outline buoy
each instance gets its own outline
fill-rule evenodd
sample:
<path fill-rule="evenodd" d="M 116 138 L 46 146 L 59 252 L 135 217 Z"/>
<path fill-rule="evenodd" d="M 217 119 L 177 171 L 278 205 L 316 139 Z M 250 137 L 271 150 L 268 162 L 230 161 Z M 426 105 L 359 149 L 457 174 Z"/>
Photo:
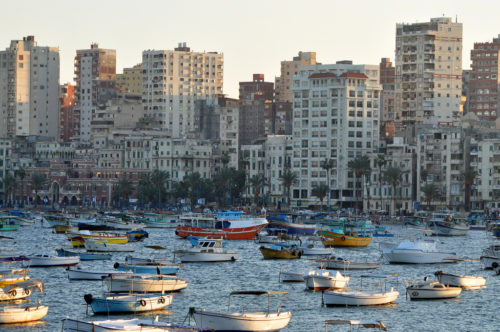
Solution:
<path fill-rule="evenodd" d="M 112 266 L 116 269 L 121 265 L 117 262 L 114 262 L 116 263 Z"/>
<path fill-rule="evenodd" d="M 25 289 L 24 291 L 27 296 L 31 295 L 30 294 L 30 289 Z"/>

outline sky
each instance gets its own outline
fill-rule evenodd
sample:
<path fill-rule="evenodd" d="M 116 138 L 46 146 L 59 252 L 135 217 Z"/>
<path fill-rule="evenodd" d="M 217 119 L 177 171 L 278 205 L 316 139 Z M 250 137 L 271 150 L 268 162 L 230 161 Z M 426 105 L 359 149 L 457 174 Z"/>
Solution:
<path fill-rule="evenodd" d="M 8 48 L 11 40 L 16 40 L 28 35 L 34 35 L 39 46 L 56 46 L 60 48 L 61 70 L 60 83 L 73 82 L 73 61 L 77 49 L 88 49 L 93 41 L 103 48 L 116 49 L 117 57 L 117 73 L 121 73 L 124 67 L 130 67 L 141 62 L 142 51 L 150 49 L 173 49 L 180 42 L 185 42 L 194 51 L 215 51 L 224 53 L 224 93 L 231 97 L 238 97 L 238 82 L 252 80 L 252 73 L 264 73 L 266 81 L 273 81 L 279 74 L 281 60 L 290 60 L 300 51 L 317 51 L 317 61 L 326 64 L 347 59 L 360 64 L 378 64 L 383 56 L 394 59 L 396 23 L 428 22 L 433 17 L 448 16 L 463 23 L 463 69 L 470 67 L 470 52 L 475 42 L 490 41 L 500 33 L 500 1 L 471 0 L 368 1 L 364 0 L 350 1 L 328 0 L 324 1 L 270 0 L 120 0 L 49 1 L 30 0 L 21 2 L 11 1 L 2 2 L 0 20 L 0 49 Z"/>

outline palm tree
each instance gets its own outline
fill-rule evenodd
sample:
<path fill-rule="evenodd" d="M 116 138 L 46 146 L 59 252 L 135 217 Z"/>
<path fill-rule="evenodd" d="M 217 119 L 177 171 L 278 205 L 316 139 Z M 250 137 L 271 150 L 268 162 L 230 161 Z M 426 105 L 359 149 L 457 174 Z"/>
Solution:
<path fill-rule="evenodd" d="M 31 177 L 31 183 L 32 187 L 35 192 L 35 206 L 36 208 L 37 204 L 38 191 L 43 188 L 43 187 L 47 181 L 47 179 L 45 175 L 41 173 L 34 173 Z"/>
<path fill-rule="evenodd" d="M 125 201 L 129 201 L 129 198 L 133 191 L 132 183 L 127 179 L 126 178 L 122 178 L 118 183 L 116 186 L 115 190 L 115 195 L 118 195 L 118 203 L 121 208 L 121 201 L 123 197 Z"/>
<path fill-rule="evenodd" d="M 227 152 L 223 152 L 225 153 L 222 153 L 221 160 L 222 163 L 224 168 L 226 168 L 230 161 L 230 158 L 228 153 Z"/>
<path fill-rule="evenodd" d="M 290 187 L 297 182 L 298 178 L 297 174 L 289 169 L 285 169 L 280 177 L 281 180 L 283 185 L 286 189 L 287 195 L 287 205 L 289 208 L 290 202 Z"/>
<path fill-rule="evenodd" d="M 427 203 L 427 209 L 430 210 L 430 204 L 435 197 L 436 197 L 436 193 L 438 189 L 438 188 L 435 184 L 431 183 L 429 184 L 425 184 L 421 189 L 425 196 L 425 200 Z"/>
<path fill-rule="evenodd" d="M 331 187 L 330 189 L 331 182 L 330 180 L 331 170 L 334 166 L 335 162 L 333 159 L 329 159 L 325 158 L 320 166 L 326 171 L 327 175 L 328 197 L 328 201 L 329 211 L 331 208 Z"/>
<path fill-rule="evenodd" d="M 320 184 L 312 188 L 312 195 L 316 197 L 320 200 L 321 204 L 321 208 L 323 209 L 323 200 L 328 193 L 329 191 L 329 186 L 323 183 Z"/>
<path fill-rule="evenodd" d="M 16 171 L 16 176 L 18 176 L 21 180 L 21 204 L 23 207 L 24 203 L 24 179 L 26 176 L 26 172 L 24 168 L 21 168 Z"/>
<path fill-rule="evenodd" d="M 377 154 L 377 156 L 375 160 L 375 162 L 378 167 L 379 171 L 378 175 L 379 189 L 379 194 L 381 207 L 383 206 L 382 197 L 382 180 L 383 176 L 382 171 L 382 167 L 385 166 L 386 162 L 385 155 L 383 154 Z"/>
<path fill-rule="evenodd" d="M 16 181 L 14 176 L 9 172 L 6 172 L 6 173 L 2 180 L 4 187 L 5 201 L 8 202 L 8 206 L 10 206 L 12 202 L 12 194 L 16 185 Z"/>
<path fill-rule="evenodd" d="M 263 175 L 261 174 L 257 174 L 259 175 L 253 175 L 249 180 L 249 184 L 252 189 L 253 187 L 253 191 L 254 201 L 257 206 L 259 197 L 258 197 L 265 183 L 265 179 Z"/>
<path fill-rule="evenodd" d="M 169 177 L 169 173 L 165 171 L 158 170 L 154 170 L 151 175 L 151 181 L 154 186 L 155 186 L 157 193 L 157 208 L 160 209 L 161 201 L 161 191 L 164 190 L 166 184 L 167 184 Z"/>
<path fill-rule="evenodd" d="M 196 199 L 200 193 L 201 176 L 199 172 L 195 172 L 193 173 L 185 174 L 183 180 L 188 190 L 188 195 L 190 199 L 191 205 L 192 206 L 194 206 L 196 202 Z"/>
<path fill-rule="evenodd" d="M 144 173 L 140 175 L 139 183 L 141 194 L 141 202 L 142 208 L 144 208 L 144 204 L 146 193 L 147 192 L 148 192 L 152 185 L 151 177 L 151 173 Z M 148 202 L 149 200 L 149 195 L 148 197 Z"/>
<path fill-rule="evenodd" d="M 468 212 L 470 209 L 470 204 L 471 188 L 477 175 L 477 174 L 474 170 L 469 168 L 463 172 L 462 171 L 461 177 L 465 187 L 465 195 L 464 200 L 465 208 Z"/>
<path fill-rule="evenodd" d="M 384 178 L 392 187 L 392 195 L 394 208 L 396 211 L 396 187 L 400 184 L 402 176 L 402 172 L 400 168 L 398 167 L 392 166 L 388 168 L 387 168 L 384 173 Z"/>
<path fill-rule="evenodd" d="M 370 160 L 368 156 L 364 155 L 362 156 L 356 157 L 355 159 L 351 160 L 348 162 L 348 166 L 354 173 L 355 177 L 354 186 L 353 197 L 356 196 L 357 180 L 361 177 L 368 173 L 370 170 Z M 362 191 L 360 192 L 364 193 L 364 181 L 362 181 Z"/>

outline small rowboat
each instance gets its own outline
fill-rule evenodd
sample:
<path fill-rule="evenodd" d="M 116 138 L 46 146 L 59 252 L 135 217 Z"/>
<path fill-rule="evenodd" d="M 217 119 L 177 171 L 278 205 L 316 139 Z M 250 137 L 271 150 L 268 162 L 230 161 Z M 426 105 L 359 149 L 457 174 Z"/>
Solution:
<path fill-rule="evenodd" d="M 26 297 L 30 296 L 32 289 L 37 289 L 42 293 L 44 289 L 44 285 L 42 281 L 38 280 L 26 280 L 28 281 L 17 282 L 19 283 L 9 285 L 3 288 L 0 288 L 0 301 L 8 301 L 26 298 Z"/>
<path fill-rule="evenodd" d="M 411 300 L 422 300 L 455 298 L 455 297 L 459 296 L 463 289 L 459 287 L 451 287 L 444 284 L 436 281 L 432 282 L 427 280 L 426 276 L 423 281 L 405 281 L 406 287 L 406 292 L 410 297 Z"/>
<path fill-rule="evenodd" d="M 31 256 L 26 256 L 31 260 L 27 262 L 23 262 L 24 267 L 49 267 L 68 266 L 72 266 L 77 264 L 81 261 L 79 257 L 63 257 L 48 255 L 35 255 Z"/>
<path fill-rule="evenodd" d="M 128 274 L 121 275 L 112 275 L 104 278 L 107 284 L 108 290 L 110 292 L 125 292 L 152 293 L 156 293 L 180 291 L 188 286 L 188 281 L 182 280 L 177 277 L 166 275 Z"/>
<path fill-rule="evenodd" d="M 337 258 L 333 256 L 327 259 L 317 259 L 316 261 L 321 263 L 321 268 L 340 270 L 366 270 L 379 268 L 380 264 L 375 262 L 360 262 L 352 261 L 337 257 Z"/>
<path fill-rule="evenodd" d="M 87 304 L 90 305 L 94 314 L 106 314 L 129 313 L 144 312 L 162 310 L 171 304 L 173 296 L 170 294 L 163 294 L 159 295 L 155 294 L 133 295 L 122 295 L 99 297 L 94 297 L 90 294 L 86 294 L 84 298 Z"/>
<path fill-rule="evenodd" d="M 47 315 L 49 307 L 44 305 L 37 305 L 39 306 L 25 307 L 2 307 L 0 310 L 0 324 L 5 324 L 24 323 L 28 322 L 37 321 L 41 319 Z"/>
<path fill-rule="evenodd" d="M 56 253 L 57 252 L 59 257 L 72 257 L 79 256 L 81 261 L 96 260 L 108 260 L 112 258 L 111 254 L 98 253 L 82 252 L 78 252 L 70 251 L 62 248 L 60 249 L 56 249 Z"/>
<path fill-rule="evenodd" d="M 271 247 L 267 247 L 261 246 L 259 249 L 263 255 L 264 259 L 299 259 L 302 255 L 302 251 L 296 246 L 291 245 L 282 243 L 275 243 Z"/>

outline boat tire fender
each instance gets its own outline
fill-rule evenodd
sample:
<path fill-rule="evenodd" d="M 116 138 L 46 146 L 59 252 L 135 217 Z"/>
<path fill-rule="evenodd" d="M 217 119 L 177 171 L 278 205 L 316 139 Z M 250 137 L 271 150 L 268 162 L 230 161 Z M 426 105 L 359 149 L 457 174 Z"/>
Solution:
<path fill-rule="evenodd" d="M 84 297 L 84 299 L 87 304 L 91 304 L 93 302 L 93 298 L 92 294 L 85 294 Z"/>
<path fill-rule="evenodd" d="M 17 295 L 17 291 L 15 289 L 9 292 L 9 294 L 13 297 L 15 297 Z"/>
<path fill-rule="evenodd" d="M 114 262 L 116 263 L 112 266 L 116 269 L 121 265 L 117 262 Z"/>
<path fill-rule="evenodd" d="M 345 241 L 346 240 L 345 236 L 342 236 L 341 239 L 343 241 Z"/>
<path fill-rule="evenodd" d="M 493 262 L 491 266 L 493 267 L 491 268 L 495 268 L 494 269 L 498 267 L 499 266 L 498 262 Z"/>
<path fill-rule="evenodd" d="M 413 296 L 417 296 L 420 294 L 416 291 L 415 291 L 410 294 Z"/>
<path fill-rule="evenodd" d="M 25 290 L 24 288 L 24 292 L 28 297 L 30 294 L 30 289 L 26 288 Z"/>
<path fill-rule="evenodd" d="M 141 306 L 146 306 L 146 301 L 143 299 L 142 298 L 140 302 Z"/>
<path fill-rule="evenodd" d="M 165 298 L 164 297 L 160 297 L 159 299 L 159 303 L 164 304 L 165 302 Z M 142 302 L 141 303 L 142 305 Z"/>
<path fill-rule="evenodd" d="M 232 256 L 231 259 L 231 261 L 235 261 L 236 260 L 234 256 Z"/>

